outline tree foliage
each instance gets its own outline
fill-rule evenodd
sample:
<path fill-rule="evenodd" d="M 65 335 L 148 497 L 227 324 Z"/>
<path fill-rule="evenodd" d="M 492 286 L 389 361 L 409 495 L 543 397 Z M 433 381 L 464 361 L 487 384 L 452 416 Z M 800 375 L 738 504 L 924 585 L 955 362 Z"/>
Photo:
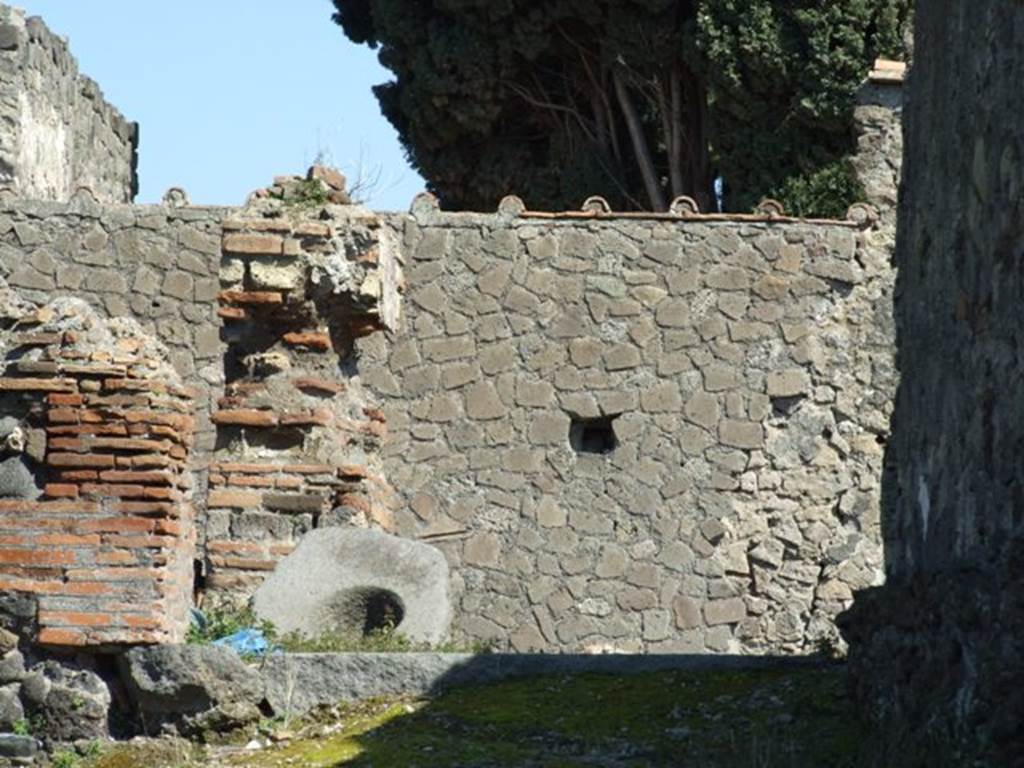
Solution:
<path fill-rule="evenodd" d="M 600 193 L 620 208 L 664 209 L 673 196 L 687 194 L 710 207 L 712 164 L 720 166 L 730 189 L 732 207 L 745 206 L 771 191 L 782 191 L 841 159 L 851 149 L 850 121 L 854 93 L 874 55 L 899 51 L 907 0 L 561 0 L 334 0 L 336 21 L 352 41 L 378 48 L 380 61 L 396 78 L 374 89 L 384 113 L 398 131 L 411 162 L 446 207 L 489 210 L 506 194 L 519 194 L 534 208 L 574 208 L 588 195 Z"/>

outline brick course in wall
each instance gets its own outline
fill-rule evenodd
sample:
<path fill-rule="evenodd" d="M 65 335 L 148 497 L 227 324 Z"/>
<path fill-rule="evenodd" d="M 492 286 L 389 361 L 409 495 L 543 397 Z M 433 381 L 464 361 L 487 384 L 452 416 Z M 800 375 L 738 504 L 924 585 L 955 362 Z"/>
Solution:
<path fill-rule="evenodd" d="M 313 217 L 321 209 L 302 200 L 284 203 L 303 182 L 283 176 L 274 199 L 260 200 L 223 223 L 220 314 L 226 324 L 228 385 L 212 417 L 219 431 L 216 461 L 211 467 L 205 544 L 206 592 L 214 598 L 248 597 L 308 529 L 333 525 L 371 525 L 391 530 L 395 494 L 382 474 L 379 452 L 387 430 L 381 414 L 344 369 L 356 338 L 381 331 L 386 325 L 384 292 L 395 289 L 379 277 L 390 253 L 381 239 L 381 219 L 361 209 L 336 209 L 326 220 Z"/>
<path fill-rule="evenodd" d="M 31 639 L 46 646 L 89 646 L 182 641 L 187 623 L 194 544 L 194 515 L 189 498 L 191 482 L 187 467 L 193 432 L 193 393 L 182 385 L 162 356 L 165 350 L 139 334 L 134 322 L 105 324 L 86 304 L 75 300 L 46 305 L 13 320 L 16 332 L 3 334 L 4 370 L 0 383 L 3 415 L 21 422 L 17 430 L 8 434 L 5 453 L 27 442 L 20 466 L 30 467 L 42 495 L 26 486 L 20 499 L 0 499 L 0 590 L 31 596 L 37 604 Z M 4 463 L 10 470 L 19 459 L 11 458 Z"/>

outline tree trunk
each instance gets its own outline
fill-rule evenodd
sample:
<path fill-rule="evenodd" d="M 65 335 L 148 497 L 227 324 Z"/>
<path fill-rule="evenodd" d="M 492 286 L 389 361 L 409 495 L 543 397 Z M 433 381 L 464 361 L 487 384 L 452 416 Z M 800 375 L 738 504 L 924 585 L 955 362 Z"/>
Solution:
<path fill-rule="evenodd" d="M 648 199 L 653 211 L 666 211 L 667 207 L 642 124 L 636 110 L 621 71 L 616 68 L 613 72 L 613 79 L 617 98 L 627 126 Z"/>
<path fill-rule="evenodd" d="M 707 212 L 713 210 L 708 143 L 708 112 L 706 83 L 682 63 L 677 70 L 677 80 L 681 94 L 678 122 L 682 136 L 681 144 L 685 144 L 685 148 L 680 148 L 680 156 L 685 167 L 684 184 L 688 194 L 696 200 L 702 211 Z"/>
<path fill-rule="evenodd" d="M 683 170 L 684 159 L 683 154 L 684 131 L 683 124 L 682 85 L 680 81 L 680 73 L 678 68 L 673 67 L 669 76 L 669 84 L 670 94 L 668 112 L 668 130 L 666 134 L 666 142 L 673 198 L 686 194 L 686 186 Z"/>

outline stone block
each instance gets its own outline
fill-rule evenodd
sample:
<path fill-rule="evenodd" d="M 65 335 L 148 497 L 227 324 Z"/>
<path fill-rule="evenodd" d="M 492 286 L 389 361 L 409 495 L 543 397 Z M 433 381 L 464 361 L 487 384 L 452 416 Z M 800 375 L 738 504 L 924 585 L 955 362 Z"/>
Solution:
<path fill-rule="evenodd" d="M 632 369 L 637 367 L 641 361 L 640 351 L 634 346 L 626 344 L 618 344 L 613 346 L 604 353 L 604 360 L 605 368 L 609 371 L 615 371 Z"/>
<path fill-rule="evenodd" d="M 702 368 L 702 372 L 704 380 L 704 388 L 709 392 L 717 392 L 737 388 L 742 382 L 742 378 L 738 371 L 734 368 L 715 363 Z"/>
<path fill-rule="evenodd" d="M 670 611 L 663 609 L 649 609 L 642 612 L 642 636 L 645 641 L 654 642 L 662 640 L 668 637 L 671 618 Z"/>
<path fill-rule="evenodd" d="M 327 528 L 307 532 L 294 552 L 280 561 L 275 571 L 255 593 L 253 605 L 258 616 L 271 620 L 281 632 L 299 631 L 313 638 L 332 632 L 360 633 L 375 623 L 398 619 L 394 629 L 413 640 L 434 643 L 441 641 L 447 635 L 451 612 L 448 593 L 448 566 L 443 553 L 429 545 L 367 529 Z"/>
<path fill-rule="evenodd" d="M 793 397 L 807 394 L 811 385 L 810 378 L 806 370 L 799 368 L 787 369 L 789 370 L 769 372 L 766 381 L 767 393 L 769 397 Z"/>
<path fill-rule="evenodd" d="M 566 511 L 558 504 L 557 500 L 550 496 L 544 496 L 538 504 L 536 513 L 538 525 L 549 528 L 554 527 L 562 527 L 566 525 L 568 516 Z"/>
<path fill-rule="evenodd" d="M 739 597 L 716 600 L 711 600 L 705 603 L 703 610 L 706 623 L 710 626 L 738 623 L 746 617 L 746 607 L 744 601 Z"/>
<path fill-rule="evenodd" d="M 295 290 L 303 286 L 305 282 L 305 267 L 301 262 L 292 260 L 281 260 L 260 258 L 249 261 L 249 274 L 254 288 L 260 290 Z"/>
<path fill-rule="evenodd" d="M 533 443 L 539 445 L 559 445 L 568 443 L 570 419 L 566 414 L 558 412 L 542 412 L 534 416 L 531 421 L 528 432 L 529 440 Z"/>
<path fill-rule="evenodd" d="M 0 462 L 0 498 L 34 500 L 40 497 L 42 492 L 37 485 L 33 475 L 20 456 L 11 456 Z"/>
<path fill-rule="evenodd" d="M 640 392 L 640 399 L 641 407 L 646 411 L 652 413 L 678 412 L 682 407 L 682 399 L 678 385 L 672 381 L 665 381 Z"/>
<path fill-rule="evenodd" d="M 595 573 L 599 578 L 610 579 L 622 577 L 625 573 L 628 562 L 628 556 L 625 550 L 618 546 L 611 544 L 607 544 L 602 548 L 600 557 L 595 569 Z"/>
<path fill-rule="evenodd" d="M 193 294 L 194 282 L 193 276 L 187 272 L 179 270 L 173 270 L 168 272 L 163 281 L 160 291 L 164 294 L 181 300 L 192 299 Z"/>
<path fill-rule="evenodd" d="M 20 682 L 24 677 L 26 673 L 25 661 L 23 655 L 15 647 L 5 653 L 0 660 L 0 685 L 7 685 L 11 683 Z"/>
<path fill-rule="evenodd" d="M 760 449 L 764 444 L 764 432 L 762 427 L 759 423 L 727 419 L 719 425 L 719 440 L 726 446 L 749 450 Z"/>
<path fill-rule="evenodd" d="M 508 263 L 501 263 L 482 273 L 477 281 L 477 288 L 484 294 L 496 297 L 502 295 L 509 282 L 512 269 L 512 265 Z"/>
<path fill-rule="evenodd" d="M 19 695 L 20 686 L 15 683 L 0 686 L 0 731 L 11 731 L 24 717 L 24 710 Z"/>
<path fill-rule="evenodd" d="M 31 764 L 40 749 L 36 738 L 32 736 L 25 736 L 8 733 L 0 734 L 0 756 L 20 764 Z"/>
<path fill-rule="evenodd" d="M 22 687 L 22 694 L 30 705 L 41 731 L 54 741 L 103 740 L 108 737 L 108 721 L 111 696 L 107 685 L 102 678 L 90 671 L 68 668 L 55 661 L 45 661 L 31 668 L 33 679 L 30 685 L 27 677 Z M 32 688 L 31 692 L 26 697 L 26 687 Z"/>
<path fill-rule="evenodd" d="M 518 377 L 516 381 L 516 403 L 521 406 L 536 408 L 546 408 L 556 405 L 553 386 L 547 381 Z"/>
<path fill-rule="evenodd" d="M 710 430 L 714 429 L 718 423 L 720 414 L 718 399 L 714 396 L 705 392 L 697 392 L 686 404 L 684 410 L 685 417 L 693 423 Z"/>
<path fill-rule="evenodd" d="M 494 386 L 490 381 L 483 381 L 470 386 L 466 391 L 466 412 L 469 418 L 476 420 L 491 420 L 501 418 L 507 414 L 507 409 Z"/>
<path fill-rule="evenodd" d="M 430 339 L 424 341 L 422 345 L 423 355 L 430 361 L 442 363 L 464 358 L 474 357 L 477 352 L 475 342 L 471 336 L 465 335 L 452 338 Z"/>
<path fill-rule="evenodd" d="M 143 647 L 135 648 L 119 658 L 121 678 L 135 711 L 141 714 L 141 722 L 153 733 L 168 727 L 186 735 L 196 735 L 208 730 L 226 730 L 256 721 L 261 717 L 259 706 L 264 694 L 264 687 L 257 670 L 245 664 L 234 650 L 229 647 L 187 645 Z"/>
<path fill-rule="evenodd" d="M 701 607 L 699 602 L 690 597 L 680 595 L 675 598 L 672 603 L 672 609 L 676 626 L 680 630 L 694 629 L 702 625 Z"/>
<path fill-rule="evenodd" d="M 463 553 L 463 562 L 468 565 L 485 568 L 493 568 L 499 566 L 502 549 L 501 539 L 494 533 L 480 533 L 473 536 L 466 541 Z"/>
<path fill-rule="evenodd" d="M 279 235 L 268 233 L 228 233 L 223 237 L 222 248 L 224 253 L 247 255 L 278 255 L 283 253 L 283 238 Z"/>
<path fill-rule="evenodd" d="M 711 268 L 705 278 L 706 285 L 710 288 L 722 290 L 745 290 L 749 288 L 751 283 L 749 274 L 741 268 L 723 265 L 719 265 Z"/>
<path fill-rule="evenodd" d="M 655 320 L 659 326 L 666 328 L 685 328 L 690 326 L 692 322 L 691 306 L 689 301 L 678 299 L 666 299 L 658 304 L 655 313 Z"/>

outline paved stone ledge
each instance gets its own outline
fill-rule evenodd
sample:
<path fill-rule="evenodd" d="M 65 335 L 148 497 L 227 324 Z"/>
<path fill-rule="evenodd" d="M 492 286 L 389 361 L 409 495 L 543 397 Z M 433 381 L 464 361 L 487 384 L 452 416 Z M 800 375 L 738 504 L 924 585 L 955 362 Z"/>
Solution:
<path fill-rule="evenodd" d="M 569 675 L 591 673 L 625 675 L 671 670 L 784 669 L 819 666 L 826 662 L 814 657 L 796 657 L 686 654 L 488 654 L 416 652 L 412 653 L 373 653 L 279 654 L 268 657 L 261 667 L 267 700 L 277 715 L 300 715 L 321 706 L 385 695 L 435 693 L 452 687 L 489 684 L 514 678 L 548 675 Z"/>

